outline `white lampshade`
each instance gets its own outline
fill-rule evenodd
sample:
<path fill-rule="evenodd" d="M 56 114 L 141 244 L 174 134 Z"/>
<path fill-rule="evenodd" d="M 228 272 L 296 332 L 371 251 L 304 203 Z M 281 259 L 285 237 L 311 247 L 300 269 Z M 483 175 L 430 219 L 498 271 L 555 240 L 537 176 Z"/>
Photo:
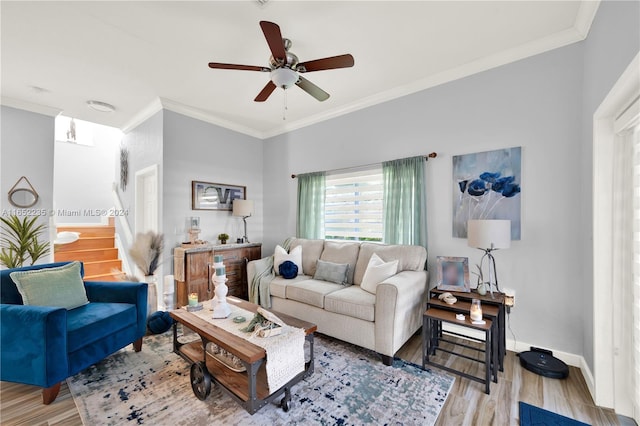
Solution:
<path fill-rule="evenodd" d="M 511 239 L 511 220 L 470 220 L 468 223 L 468 234 L 467 232 L 468 246 L 483 249 L 506 249 L 510 247 Z"/>
<path fill-rule="evenodd" d="M 294 85 L 298 81 L 299 77 L 296 71 L 294 71 L 288 68 L 279 68 L 271 71 L 271 79 L 274 84 L 278 87 L 286 89 Z"/>
<path fill-rule="evenodd" d="M 235 199 L 233 202 L 233 216 L 240 216 L 244 217 L 251 216 L 253 212 L 254 208 L 254 204 L 253 200 L 248 200 Z"/>

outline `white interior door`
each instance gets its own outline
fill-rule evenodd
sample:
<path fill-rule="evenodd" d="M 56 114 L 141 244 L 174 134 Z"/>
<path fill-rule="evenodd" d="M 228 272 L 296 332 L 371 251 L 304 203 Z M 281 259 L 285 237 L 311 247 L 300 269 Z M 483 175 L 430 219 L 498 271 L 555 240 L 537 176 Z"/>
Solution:
<path fill-rule="evenodd" d="M 135 233 L 151 231 L 158 232 L 159 200 L 158 187 L 159 189 L 158 174 L 158 166 L 155 165 L 136 172 L 135 187 L 135 215 L 136 219 L 135 224 Z"/>

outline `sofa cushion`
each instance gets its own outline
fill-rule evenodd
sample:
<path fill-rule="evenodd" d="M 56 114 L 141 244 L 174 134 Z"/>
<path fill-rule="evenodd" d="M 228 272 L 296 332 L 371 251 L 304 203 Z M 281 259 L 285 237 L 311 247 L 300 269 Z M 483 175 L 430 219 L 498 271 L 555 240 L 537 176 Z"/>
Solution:
<path fill-rule="evenodd" d="M 123 329 L 127 327 L 137 327 L 137 313 L 136 306 L 132 304 L 122 303 L 90 303 L 68 311 L 67 316 L 67 346 L 69 354 L 81 348 L 89 345 L 115 332 Z"/>
<path fill-rule="evenodd" d="M 378 284 L 391 277 L 397 274 L 399 260 L 395 260 L 388 262 L 384 262 L 375 252 L 371 257 L 360 286 L 364 290 L 375 295 Z"/>
<path fill-rule="evenodd" d="M 425 248 L 421 246 L 399 245 L 387 245 L 371 243 L 362 243 L 357 263 L 355 267 L 354 276 L 354 284 L 361 285 L 363 277 L 368 265 L 371 256 L 375 253 L 386 262 L 399 260 L 397 273 L 404 271 L 420 271 L 424 270 L 427 258 L 427 252 Z"/>
<path fill-rule="evenodd" d="M 325 296 L 325 310 L 331 312 L 341 314 L 371 322 L 375 320 L 375 306 L 376 296 L 364 290 L 358 286 L 351 286 Z"/>
<path fill-rule="evenodd" d="M 286 279 L 280 276 L 275 277 L 270 283 L 270 292 L 271 296 L 278 297 L 284 299 L 286 298 L 286 287 L 294 283 L 305 281 L 312 279 L 312 277 L 303 275 L 299 275 L 293 279 Z"/>
<path fill-rule="evenodd" d="M 289 284 L 286 289 L 286 298 L 321 308 L 324 308 L 324 302 L 325 296 L 339 290 L 344 289 L 343 285 L 315 280 L 311 279 L 305 281 Z"/>
<path fill-rule="evenodd" d="M 302 270 L 299 270 L 299 273 L 311 276 L 314 276 L 316 271 L 316 264 L 324 249 L 324 240 L 294 239 L 291 244 L 291 249 L 301 245 L 302 249 Z"/>
<path fill-rule="evenodd" d="M 277 245 L 274 252 L 274 270 L 276 275 L 280 275 L 279 269 L 280 265 L 287 261 L 293 262 L 298 267 L 298 271 L 301 272 L 303 268 L 302 265 L 302 247 L 299 246 L 291 249 L 288 254 L 285 249 L 278 245 Z"/>
<path fill-rule="evenodd" d="M 318 260 L 317 265 L 316 272 L 313 279 L 318 280 L 332 282 L 337 284 L 346 285 L 347 283 L 347 276 L 349 269 L 349 264 L 340 264 L 331 262 L 327 262 L 322 260 Z"/>
<path fill-rule="evenodd" d="M 354 242 L 346 242 L 325 241 L 324 250 L 320 258 L 321 260 L 336 263 L 349 264 L 349 270 L 347 274 L 347 283 L 353 284 L 354 272 L 360 248 L 360 243 Z"/>
<path fill-rule="evenodd" d="M 293 279 L 298 276 L 299 268 L 294 262 L 290 261 L 286 261 L 281 263 L 279 267 L 279 275 L 286 279 Z"/>
<path fill-rule="evenodd" d="M 73 262 L 63 266 L 24 271 L 15 271 L 10 273 L 10 277 L 15 283 L 25 305 L 61 307 L 68 309 L 73 309 L 89 303 L 83 281 L 80 262 Z"/>

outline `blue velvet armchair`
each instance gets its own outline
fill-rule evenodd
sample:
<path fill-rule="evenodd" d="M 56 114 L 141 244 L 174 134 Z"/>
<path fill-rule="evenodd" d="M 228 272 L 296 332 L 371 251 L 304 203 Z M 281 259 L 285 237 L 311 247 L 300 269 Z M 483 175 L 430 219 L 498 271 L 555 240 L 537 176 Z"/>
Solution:
<path fill-rule="evenodd" d="M 143 337 L 146 331 L 147 301 L 147 283 L 99 282 L 84 282 L 89 304 L 71 310 L 55 307 L 23 305 L 22 297 L 9 274 L 17 270 L 30 270 L 62 266 L 68 262 L 62 262 L 0 271 L 0 380 L 39 386 L 43 388 L 43 404 L 50 404 L 57 396 L 62 381 L 132 343 L 136 352 L 141 350 Z"/>

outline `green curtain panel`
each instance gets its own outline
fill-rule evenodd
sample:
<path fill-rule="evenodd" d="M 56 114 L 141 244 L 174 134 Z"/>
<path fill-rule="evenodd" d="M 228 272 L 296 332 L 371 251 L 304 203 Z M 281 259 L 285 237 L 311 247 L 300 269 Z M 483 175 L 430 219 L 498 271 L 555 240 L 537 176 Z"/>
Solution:
<path fill-rule="evenodd" d="M 383 220 L 384 226 L 384 242 L 388 244 L 402 244 L 427 246 L 426 209 L 425 160 L 423 156 L 415 157 L 385 162 L 383 164 L 384 192 L 383 196 L 384 214 Z"/>
<path fill-rule="evenodd" d="M 311 173 L 298 175 L 298 184 L 297 237 L 311 239 L 324 239 L 324 233 L 325 192 L 325 172 Z"/>

